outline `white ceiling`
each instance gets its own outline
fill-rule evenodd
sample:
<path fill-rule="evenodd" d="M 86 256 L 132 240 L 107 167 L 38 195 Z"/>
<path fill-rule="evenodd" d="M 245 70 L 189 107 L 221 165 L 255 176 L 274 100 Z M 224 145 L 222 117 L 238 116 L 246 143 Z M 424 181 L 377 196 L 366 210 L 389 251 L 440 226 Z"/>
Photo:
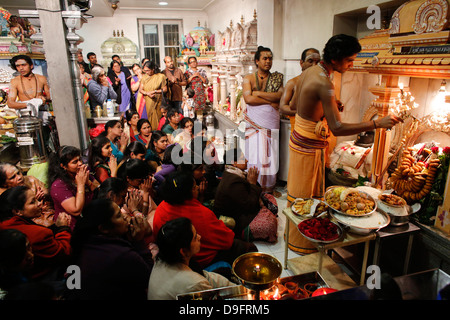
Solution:
<path fill-rule="evenodd" d="M 120 0 L 117 7 L 122 10 L 137 9 L 158 9 L 173 10 L 177 9 L 182 10 L 202 10 L 215 1 L 216 0 L 165 0 L 169 4 L 166 6 L 161 6 L 158 4 L 161 0 Z M 0 6 L 8 10 L 29 9 L 36 9 L 35 0 L 2 0 Z M 93 6 L 88 12 L 90 14 L 96 16 L 108 15 L 110 4 L 108 0 L 92 0 Z"/>

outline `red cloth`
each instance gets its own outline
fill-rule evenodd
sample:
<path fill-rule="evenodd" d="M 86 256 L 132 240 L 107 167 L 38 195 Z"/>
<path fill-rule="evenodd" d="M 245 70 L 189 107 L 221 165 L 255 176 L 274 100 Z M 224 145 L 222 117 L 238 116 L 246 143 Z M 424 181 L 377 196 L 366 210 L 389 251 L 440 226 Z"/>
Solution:
<path fill-rule="evenodd" d="M 204 206 L 196 199 L 186 200 L 183 205 L 171 205 L 164 201 L 159 204 L 155 212 L 153 224 L 153 231 L 156 237 L 160 228 L 167 222 L 174 219 L 182 217 L 189 218 L 196 229 L 197 233 L 201 236 L 201 248 L 199 253 L 194 256 L 195 259 L 199 264 L 203 268 L 209 265 L 216 255 L 218 251 L 230 249 L 233 243 L 234 236 L 234 232 L 230 229 L 220 220 L 216 216 L 212 211 Z"/>
<path fill-rule="evenodd" d="M 30 243 L 34 257 L 34 265 L 30 277 L 33 278 L 37 278 L 46 274 L 61 266 L 71 254 L 71 247 L 70 245 L 71 233 L 65 230 L 54 234 L 52 230 L 46 227 L 38 225 L 31 221 L 18 216 L 14 216 L 0 224 L 0 229 L 15 229 L 20 231 L 26 235 Z"/>
<path fill-rule="evenodd" d="M 164 117 L 162 117 L 159 122 L 159 124 L 157 130 L 161 130 L 165 123 L 166 122 L 166 118 Z"/>

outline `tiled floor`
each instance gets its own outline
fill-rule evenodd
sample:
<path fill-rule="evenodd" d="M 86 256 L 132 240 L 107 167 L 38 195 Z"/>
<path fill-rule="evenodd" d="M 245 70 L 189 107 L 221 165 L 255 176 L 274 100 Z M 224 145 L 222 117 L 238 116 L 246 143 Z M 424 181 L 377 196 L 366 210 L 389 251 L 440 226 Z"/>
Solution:
<path fill-rule="evenodd" d="M 278 259 L 284 267 L 285 248 L 284 233 L 285 229 L 286 217 L 280 212 L 285 208 L 287 203 L 286 194 L 286 187 L 277 187 L 276 190 L 282 194 L 281 197 L 277 198 L 277 202 L 279 210 L 278 219 L 278 241 L 275 243 L 271 243 L 259 241 L 254 242 L 260 252 L 263 252 L 271 255 Z M 284 269 L 280 277 L 287 277 L 293 275 L 291 271 Z M 288 249 L 288 259 L 294 258 L 299 256 L 298 254 Z"/>

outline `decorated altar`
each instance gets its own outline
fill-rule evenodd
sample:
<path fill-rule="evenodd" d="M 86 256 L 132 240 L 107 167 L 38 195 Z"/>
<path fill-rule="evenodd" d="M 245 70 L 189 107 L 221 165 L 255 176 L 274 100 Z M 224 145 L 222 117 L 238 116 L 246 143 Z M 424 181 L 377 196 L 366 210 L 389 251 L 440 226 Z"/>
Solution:
<path fill-rule="evenodd" d="M 403 123 L 395 127 L 392 131 L 378 128 L 375 133 L 371 166 L 366 176 L 374 187 L 390 190 L 401 196 L 410 204 L 419 203 L 421 208 L 417 215 L 418 222 L 434 227 L 444 232 L 444 237 L 449 237 L 449 189 L 445 187 L 448 174 L 448 156 L 450 141 L 450 98 L 446 87 L 450 74 L 450 49 L 448 42 L 450 31 L 450 17 L 449 2 L 445 0 L 414 0 L 403 3 L 393 14 L 388 28 L 377 31 L 359 40 L 363 49 L 358 55 L 351 72 L 366 77 L 376 77 L 377 81 L 376 85 L 368 87 L 368 91 L 375 97 L 367 108 L 362 120 L 366 121 L 392 113 L 404 119 Z M 340 91 L 356 92 L 353 83 Z"/>

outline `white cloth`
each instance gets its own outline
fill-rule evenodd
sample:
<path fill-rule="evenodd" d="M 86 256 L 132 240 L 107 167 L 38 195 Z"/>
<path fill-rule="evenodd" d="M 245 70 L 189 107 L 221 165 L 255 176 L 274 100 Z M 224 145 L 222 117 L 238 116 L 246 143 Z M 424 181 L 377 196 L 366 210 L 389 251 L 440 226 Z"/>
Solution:
<path fill-rule="evenodd" d="M 371 169 L 372 160 L 373 152 L 372 148 L 366 148 L 354 145 L 354 141 L 344 141 L 336 146 L 330 156 L 330 167 L 334 172 L 338 169 L 342 169 L 348 172 L 351 178 L 356 179 L 360 176 L 367 177 Z"/>
<path fill-rule="evenodd" d="M 178 294 L 182 294 L 199 291 L 208 290 L 216 288 L 231 286 L 236 285 L 227 279 L 219 274 L 212 272 L 203 271 L 204 275 L 203 276 L 189 268 L 187 265 L 179 263 L 172 265 L 170 265 L 158 259 L 153 267 L 149 281 L 148 292 L 148 300 L 176 300 Z"/>
<path fill-rule="evenodd" d="M 279 112 L 267 103 L 266 105 L 253 106 L 247 105 L 247 118 L 261 128 L 256 128 L 253 124 L 247 121 L 247 125 L 245 133 L 246 143 L 245 155 L 248 160 L 249 167 L 254 166 L 258 167 L 260 174 L 257 180 L 264 189 L 273 189 L 276 183 L 279 166 L 279 140 L 280 118 Z"/>
<path fill-rule="evenodd" d="M 23 102 L 27 104 L 27 107 L 23 109 L 20 110 L 25 111 L 29 111 L 32 117 L 38 117 L 39 113 L 39 107 L 43 105 L 43 103 L 42 99 L 38 98 L 33 98 L 33 99 L 26 101 Z"/>

